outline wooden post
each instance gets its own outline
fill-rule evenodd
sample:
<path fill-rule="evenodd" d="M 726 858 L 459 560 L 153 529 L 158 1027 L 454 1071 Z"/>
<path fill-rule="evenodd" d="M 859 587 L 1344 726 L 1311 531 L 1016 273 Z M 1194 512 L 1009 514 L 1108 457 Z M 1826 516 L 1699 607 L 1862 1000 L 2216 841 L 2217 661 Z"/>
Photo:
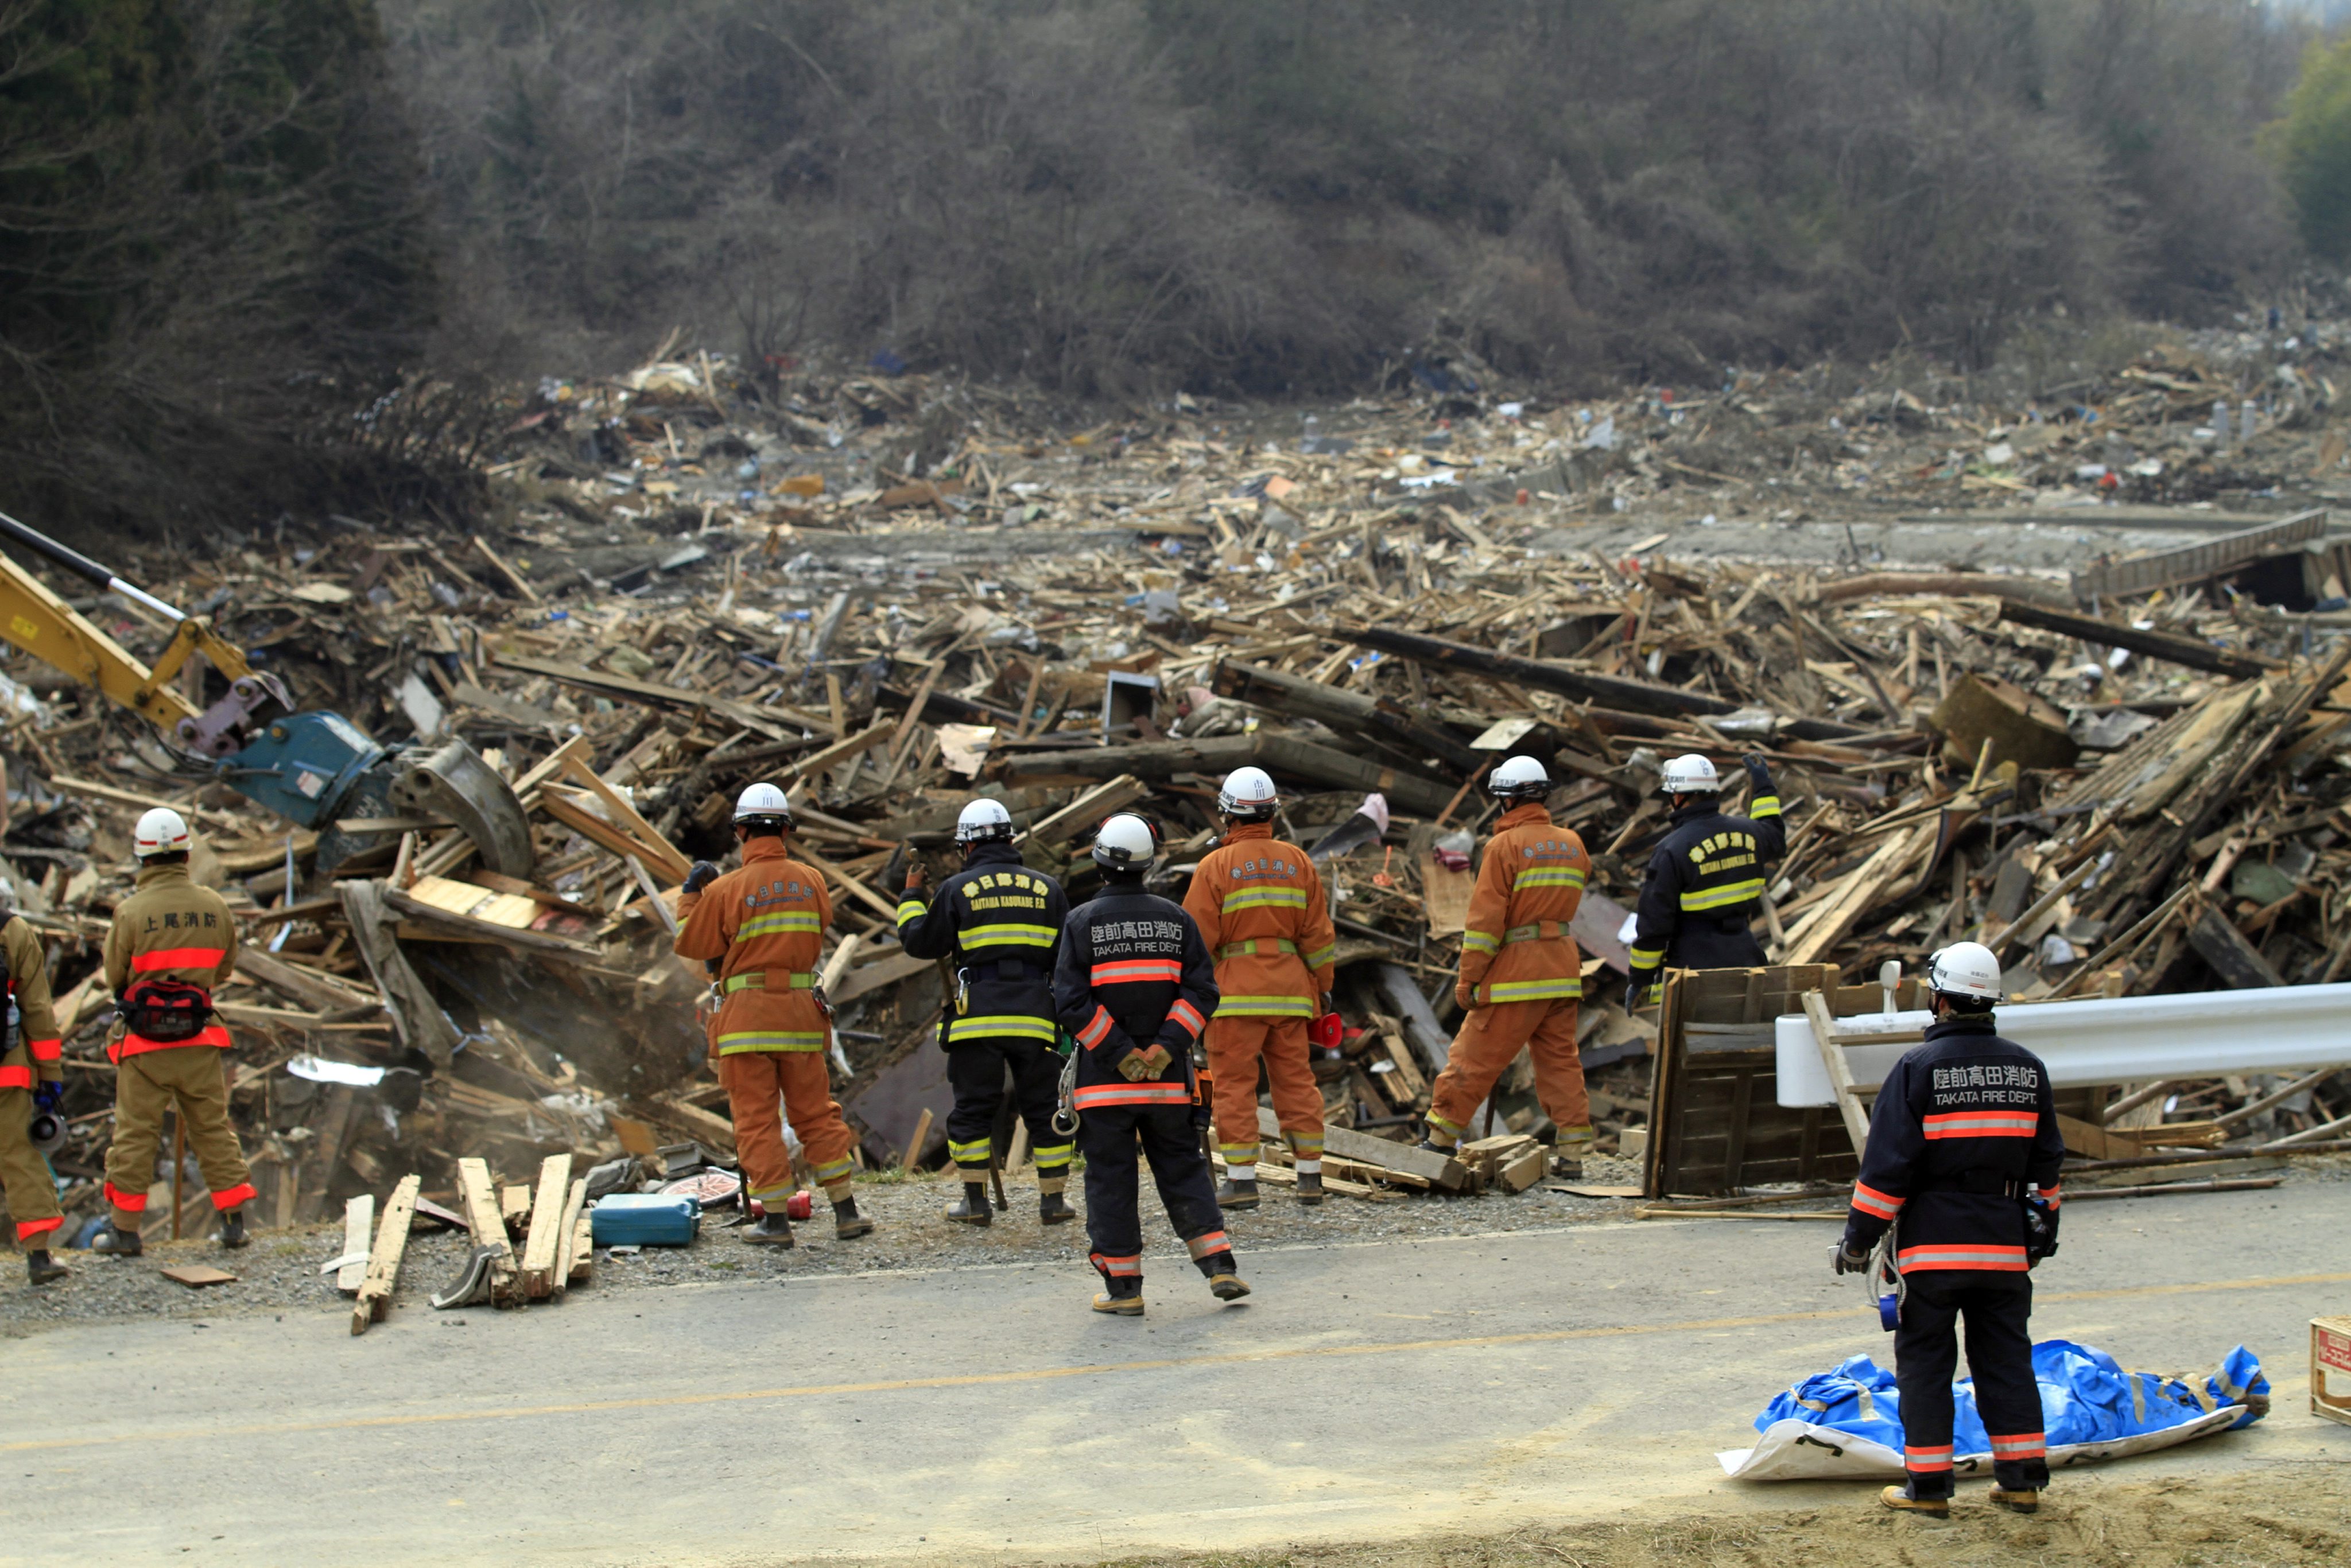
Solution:
<path fill-rule="evenodd" d="M 1844 1122 L 1857 1155 L 1866 1150 L 1869 1123 L 1867 1113 L 1862 1108 L 1855 1088 L 1855 1083 L 1843 1047 L 1835 1041 L 1834 1022 L 1825 995 L 1816 990 L 1804 993 L 1802 1003 L 1835 1094 L 1838 1110 Z"/>
<path fill-rule="evenodd" d="M 375 1200 L 372 1194 L 364 1194 L 347 1200 L 343 1256 L 358 1260 L 344 1263 L 336 1274 L 336 1287 L 341 1293 L 356 1295 L 368 1273 L 370 1243 L 375 1218 Z"/>
<path fill-rule="evenodd" d="M 400 1181 L 385 1206 L 363 1278 L 353 1305 L 351 1334 L 362 1334 L 369 1324 L 384 1317 L 396 1285 L 421 1187 L 421 1176 L 413 1173 Z"/>
<path fill-rule="evenodd" d="M 559 1267 L 559 1244 L 568 1239 L 567 1223 L 573 1219 L 566 1196 L 571 1184 L 569 1154 L 549 1155 L 543 1160 L 531 1206 L 519 1281 L 522 1293 L 530 1300 L 543 1299 L 554 1293 L 557 1280 L 569 1270 Z"/>
<path fill-rule="evenodd" d="M 173 1123 L 172 1180 L 172 1205 L 171 1239 L 175 1241 L 183 1238 L 182 1207 L 185 1155 L 185 1137 L 184 1116 L 176 1107 L 172 1112 Z"/>
<path fill-rule="evenodd" d="M 517 1267 L 496 1187 L 485 1159 L 468 1156 L 458 1161 L 458 1176 L 463 1208 L 475 1246 L 493 1248 L 498 1255 L 493 1267 L 492 1297 L 495 1306 L 509 1306 L 514 1304 Z"/>
<path fill-rule="evenodd" d="M 902 1168 L 906 1174 L 912 1175 L 917 1168 L 935 1119 L 934 1113 L 930 1108 L 924 1107 L 916 1130 L 903 1156 Z"/>

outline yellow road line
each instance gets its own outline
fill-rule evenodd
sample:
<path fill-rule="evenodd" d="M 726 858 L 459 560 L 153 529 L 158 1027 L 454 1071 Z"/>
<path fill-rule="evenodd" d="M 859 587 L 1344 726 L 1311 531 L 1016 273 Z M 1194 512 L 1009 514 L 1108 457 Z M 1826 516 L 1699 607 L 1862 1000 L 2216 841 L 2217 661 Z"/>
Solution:
<path fill-rule="evenodd" d="M 721 1392 L 685 1393 L 617 1399 L 348 1418 L 37 1439 L 0 1444 L 0 1452 L 32 1452 L 136 1442 L 147 1443 L 465 1423 L 897 1392 L 989 1386 L 1122 1374 L 1313 1359 L 1403 1354 L 1669 1333 L 1707 1333 L 1864 1316 L 1857 1305 L 1831 1309 L 1648 1324 L 1633 1324 L 1340 1345 L 1316 1345 L 1019 1370 Z M 2035 1305 L 2194 1293 L 2253 1291 L 2351 1282 L 2351 1271 L 2039 1294 Z"/>

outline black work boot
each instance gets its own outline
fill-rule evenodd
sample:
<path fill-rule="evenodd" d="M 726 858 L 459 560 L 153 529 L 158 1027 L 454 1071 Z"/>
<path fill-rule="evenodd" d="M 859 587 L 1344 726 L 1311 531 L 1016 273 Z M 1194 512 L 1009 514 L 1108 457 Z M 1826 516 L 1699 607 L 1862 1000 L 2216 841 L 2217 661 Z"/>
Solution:
<path fill-rule="evenodd" d="M 745 1242 L 789 1249 L 796 1245 L 787 1215 L 780 1206 L 766 1212 L 762 1217 L 742 1230 Z"/>
<path fill-rule="evenodd" d="M 859 1214 L 853 1196 L 844 1195 L 832 1200 L 837 1239 L 846 1240 L 861 1237 L 874 1229 L 874 1221 Z"/>
<path fill-rule="evenodd" d="M 1227 1180 L 1219 1184 L 1216 1195 L 1219 1208 L 1228 1211 L 1255 1209 L 1260 1205 L 1258 1182 L 1253 1178 L 1240 1180 Z"/>
<path fill-rule="evenodd" d="M 1300 1172 L 1297 1176 L 1297 1198 L 1300 1204 L 1307 1206 L 1319 1206 L 1324 1201 L 1324 1195 L 1322 1174 L 1318 1172 Z"/>
<path fill-rule="evenodd" d="M 1449 1158 L 1455 1155 L 1458 1151 L 1458 1145 L 1442 1145 L 1435 1141 L 1433 1137 L 1425 1135 L 1413 1146 L 1423 1151 L 1436 1153 Z"/>
<path fill-rule="evenodd" d="M 1583 1178 L 1583 1164 L 1580 1159 L 1559 1156 L 1552 1159 L 1550 1168 L 1550 1176 L 1556 1180 L 1579 1181 Z"/>
<path fill-rule="evenodd" d="M 957 1223 L 985 1228 L 992 1223 L 993 1208 L 985 1184 L 967 1181 L 963 1185 L 963 1197 L 945 1210 L 945 1217 Z"/>
<path fill-rule="evenodd" d="M 36 1286 L 46 1284 L 68 1277 L 69 1270 L 54 1261 L 49 1250 L 43 1249 L 29 1250 L 26 1253 L 29 1283 Z"/>
<path fill-rule="evenodd" d="M 143 1240 L 136 1229 L 124 1231 L 110 1220 L 95 1236 L 89 1249 L 95 1253 L 124 1257 L 136 1257 L 143 1254 Z"/>
<path fill-rule="evenodd" d="M 1040 1193 L 1039 1205 L 1040 1223 L 1049 1226 L 1069 1222 L 1076 1218 L 1076 1212 L 1061 1190 Z"/>
<path fill-rule="evenodd" d="M 226 1210 L 222 1216 L 223 1227 L 219 1240 L 224 1249 L 236 1249 L 246 1247 L 249 1241 L 243 1208 Z"/>

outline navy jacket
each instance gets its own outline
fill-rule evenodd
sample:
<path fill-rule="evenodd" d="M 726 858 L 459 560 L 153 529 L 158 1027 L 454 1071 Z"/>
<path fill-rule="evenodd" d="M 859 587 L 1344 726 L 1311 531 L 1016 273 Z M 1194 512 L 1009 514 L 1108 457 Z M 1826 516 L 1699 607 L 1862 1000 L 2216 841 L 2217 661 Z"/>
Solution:
<path fill-rule="evenodd" d="M 1113 887 L 1071 913 L 1063 928 L 1054 987 L 1061 1024 L 1081 1047 L 1074 1102 L 1081 1111 L 1096 1106 L 1191 1106 L 1191 1047 L 1218 1003 L 1214 965 L 1196 925 L 1178 904 L 1135 889 Z M 1118 1071 L 1120 1061 L 1155 1040 L 1174 1060 L 1155 1078 L 1131 1083 Z"/>
<path fill-rule="evenodd" d="M 1033 1039 L 1050 1046 L 1058 1041 L 1051 979 L 1068 902 L 1053 877 L 1024 867 L 1019 850 L 1008 843 L 987 842 L 975 847 L 964 869 L 943 881 L 934 900 L 919 889 L 904 893 L 896 911 L 903 950 L 914 957 L 952 957 L 964 990 L 965 1005 L 950 1015 L 942 1044 L 947 1048 L 981 1039 Z"/>
<path fill-rule="evenodd" d="M 2064 1147 L 2045 1067 L 2033 1053 L 1998 1034 L 1991 1015 L 1949 1017 L 1928 1027 L 1924 1042 L 1897 1061 L 1877 1096 L 1845 1231 L 1847 1249 L 1859 1253 L 1875 1247 L 1891 1222 L 1900 1219 L 1896 1261 L 1900 1270 L 2021 1272 L 2029 1269 L 2022 1197 L 2028 1183 L 2055 1210 Z"/>
<path fill-rule="evenodd" d="M 1750 926 L 1768 883 L 1766 867 L 1784 853 L 1786 839 L 1778 797 L 1765 793 L 1750 801 L 1750 817 L 1732 816 L 1708 802 L 1694 802 L 1674 814 L 1672 828 L 1653 851 L 1636 908 L 1637 928 L 1628 955 L 1631 994 L 1642 998 L 1660 982 L 1664 967 L 1703 968 L 1761 965 L 1767 960 Z"/>

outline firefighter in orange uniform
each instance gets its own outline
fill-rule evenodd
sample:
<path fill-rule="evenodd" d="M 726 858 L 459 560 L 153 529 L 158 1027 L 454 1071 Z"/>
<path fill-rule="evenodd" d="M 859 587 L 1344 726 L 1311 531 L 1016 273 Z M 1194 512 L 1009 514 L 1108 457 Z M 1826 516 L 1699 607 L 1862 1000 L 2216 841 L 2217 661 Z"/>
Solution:
<path fill-rule="evenodd" d="M 1468 1013 L 1434 1088 L 1424 1146 L 1447 1153 L 1456 1147 L 1498 1079 L 1523 1047 L 1531 1051 L 1538 1097 L 1555 1126 L 1554 1172 L 1573 1179 L 1593 1143 L 1589 1102 L 1576 1043 L 1582 956 L 1569 932 L 1589 871 L 1589 857 L 1577 833 L 1552 825 L 1545 802 L 1551 786 L 1545 768 L 1531 757 L 1512 757 L 1495 768 L 1488 790 L 1510 805 L 1487 846 L 1467 915 L 1456 998 Z"/>
<path fill-rule="evenodd" d="M 828 1057 L 832 1026 L 815 974 L 831 911 L 821 875 L 788 854 L 786 837 L 793 826 L 787 795 L 777 786 L 759 782 L 742 791 L 733 818 L 744 863 L 729 873 L 705 861 L 693 866 L 681 898 L 675 953 L 713 966 L 720 1004 L 708 1031 L 720 1081 L 727 1090 L 747 1196 L 764 1206 L 765 1216 L 744 1232 L 747 1241 L 785 1247 L 795 1244 L 784 1207 L 796 1188 L 781 1123 L 787 1115 L 833 1207 L 837 1237 L 847 1240 L 872 1231 L 873 1222 L 859 1214 L 852 1191 L 852 1136 L 830 1089 Z"/>
<path fill-rule="evenodd" d="M 1322 1201 L 1323 1100 L 1311 1068 L 1309 1025 L 1330 1007 L 1336 936 L 1318 873 L 1303 849 L 1273 837 L 1276 788 L 1266 771 L 1251 767 L 1238 769 L 1225 780 L 1217 803 L 1227 828 L 1222 842 L 1198 863 L 1184 903 L 1216 963 L 1219 1001 L 1203 1039 L 1213 1082 L 1215 1122 L 1228 1180 L 1217 1190 L 1219 1206 L 1228 1210 L 1255 1208 L 1260 1202 L 1255 1174 L 1259 1153 L 1258 1082 L 1262 1061 L 1277 1116 L 1295 1163 L 1299 1202 L 1311 1205 Z"/>
<path fill-rule="evenodd" d="M 61 1032 L 56 1017 L 43 945 L 27 922 L 11 913 L 0 926 L 0 956 L 4 956 L 8 1011 L 7 1034 L 0 1058 L 0 1172 L 19 1249 L 26 1252 L 29 1282 L 39 1286 L 65 1277 L 68 1270 L 53 1261 L 47 1240 L 63 1224 L 54 1175 L 32 1140 L 31 1124 L 36 1113 L 57 1115 L 63 1098 Z"/>
<path fill-rule="evenodd" d="M 247 1244 L 244 1206 L 256 1196 L 230 1118 L 224 1053 L 233 1042 L 212 1011 L 212 993 L 234 973 L 238 945 L 234 917 L 221 895 L 191 881 L 187 864 L 191 841 L 186 823 L 176 812 L 160 807 L 142 815 L 134 831 L 134 851 L 141 863 L 133 894 L 117 907 L 104 951 L 104 976 L 118 999 L 120 1020 L 107 1051 L 117 1067 L 115 1122 L 103 1188 L 113 1212 L 90 1250 L 126 1256 L 141 1252 L 139 1227 L 155 1176 L 163 1113 L 176 1105 L 215 1209 L 223 1218 L 222 1246 L 237 1249 Z"/>

